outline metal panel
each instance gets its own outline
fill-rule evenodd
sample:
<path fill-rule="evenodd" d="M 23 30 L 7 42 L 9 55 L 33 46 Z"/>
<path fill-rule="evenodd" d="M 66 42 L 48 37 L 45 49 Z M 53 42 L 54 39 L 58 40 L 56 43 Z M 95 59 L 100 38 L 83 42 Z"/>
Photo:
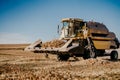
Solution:
<path fill-rule="evenodd" d="M 110 49 L 110 43 L 112 42 L 108 41 L 99 41 L 93 40 L 94 46 L 95 44 L 96 49 Z"/>

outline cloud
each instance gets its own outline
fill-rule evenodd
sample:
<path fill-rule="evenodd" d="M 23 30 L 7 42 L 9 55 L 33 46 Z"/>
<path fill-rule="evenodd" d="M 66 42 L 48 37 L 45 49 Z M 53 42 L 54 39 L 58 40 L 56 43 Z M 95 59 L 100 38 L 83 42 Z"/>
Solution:
<path fill-rule="evenodd" d="M 19 44 L 26 43 L 30 43 L 30 42 L 27 36 L 21 34 L 15 33 L 0 33 L 0 44 Z"/>

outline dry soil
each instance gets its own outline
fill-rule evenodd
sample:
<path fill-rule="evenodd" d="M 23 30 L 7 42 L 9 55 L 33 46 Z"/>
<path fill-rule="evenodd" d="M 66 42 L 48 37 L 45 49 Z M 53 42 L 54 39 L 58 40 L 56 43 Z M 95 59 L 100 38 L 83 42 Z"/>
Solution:
<path fill-rule="evenodd" d="M 73 58 L 71 58 L 67 61 L 58 61 L 56 55 L 49 54 L 49 58 L 45 58 L 45 54 L 43 53 L 39 53 L 27 52 L 23 51 L 23 48 L 26 46 L 17 45 L 17 48 L 13 47 L 13 45 L 6 46 L 0 45 L 0 80 L 120 80 L 120 59 L 116 61 L 111 61 L 109 56 L 99 57 L 98 57 L 95 59 L 89 59 L 85 60 L 81 57 L 77 58 L 80 60 L 76 60 Z M 119 49 L 118 50 L 120 53 Z"/>

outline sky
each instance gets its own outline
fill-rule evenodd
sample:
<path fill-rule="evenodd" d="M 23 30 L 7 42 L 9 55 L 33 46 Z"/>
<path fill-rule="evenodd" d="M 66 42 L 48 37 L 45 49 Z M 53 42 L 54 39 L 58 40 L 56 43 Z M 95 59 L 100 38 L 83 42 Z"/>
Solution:
<path fill-rule="evenodd" d="M 120 0 L 0 0 L 0 44 L 11 44 L 28 43 L 32 43 L 37 40 L 40 39 L 43 41 L 48 41 L 54 39 L 59 38 L 59 34 L 57 34 L 57 26 L 60 25 L 61 25 L 61 19 L 64 18 L 80 18 L 86 21 L 94 21 L 102 23 L 104 23 L 110 31 L 115 32 L 115 33 L 120 41 Z"/>

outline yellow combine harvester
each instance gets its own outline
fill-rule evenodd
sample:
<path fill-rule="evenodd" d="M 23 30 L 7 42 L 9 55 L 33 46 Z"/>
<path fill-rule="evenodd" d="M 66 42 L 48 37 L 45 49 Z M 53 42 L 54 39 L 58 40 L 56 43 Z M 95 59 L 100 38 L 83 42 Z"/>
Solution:
<path fill-rule="evenodd" d="M 87 22 L 82 20 L 83 19 L 73 18 L 64 18 L 66 19 L 62 19 L 63 26 L 62 26 L 60 38 L 62 40 L 66 40 L 66 41 L 65 45 L 60 48 L 50 49 L 45 49 L 39 48 L 41 49 L 36 49 L 32 50 L 35 52 L 46 53 L 54 53 L 58 55 L 58 60 L 67 60 L 70 58 L 68 57 L 75 56 L 81 56 L 85 59 L 91 58 L 95 58 L 99 55 L 104 55 L 106 49 L 115 49 L 119 48 L 119 42 L 114 33 L 109 31 L 105 25 L 101 23 L 91 21 Z M 111 53 L 111 58 L 112 60 L 116 60 L 118 57 L 118 52 L 114 50 Z"/>

